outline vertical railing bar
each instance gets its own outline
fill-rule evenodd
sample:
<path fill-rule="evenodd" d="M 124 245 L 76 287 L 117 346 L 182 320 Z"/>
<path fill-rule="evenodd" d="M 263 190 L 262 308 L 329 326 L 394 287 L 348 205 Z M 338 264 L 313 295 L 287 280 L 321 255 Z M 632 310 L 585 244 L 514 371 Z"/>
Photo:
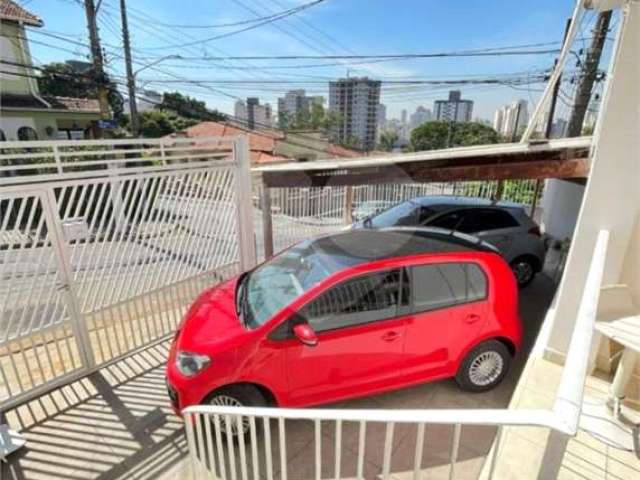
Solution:
<path fill-rule="evenodd" d="M 202 425 L 203 421 L 208 422 L 207 414 L 197 415 L 195 422 L 195 427 L 197 452 L 199 461 L 200 473 L 205 465 L 205 447 L 203 437 L 203 429 Z"/>
<path fill-rule="evenodd" d="M 360 421 L 359 430 L 358 452 L 357 463 L 357 479 L 364 479 L 364 463 L 366 443 L 366 429 L 367 423 L 364 419 Z"/>
<path fill-rule="evenodd" d="M 342 442 L 342 420 L 336 420 L 335 429 L 335 465 L 334 469 L 335 475 L 335 480 L 341 480 L 341 464 Z"/>
<path fill-rule="evenodd" d="M 386 425 L 385 441 L 384 448 L 383 459 L 382 480 L 389 480 L 390 476 L 391 459 L 393 442 L 394 428 L 395 424 L 392 422 L 387 422 Z"/>
<path fill-rule="evenodd" d="M 288 467 L 287 460 L 286 444 L 286 440 L 285 419 L 280 417 L 278 420 L 279 435 L 280 453 L 281 475 L 280 474 L 281 480 L 287 480 Z"/>
<path fill-rule="evenodd" d="M 258 457 L 257 436 L 256 420 L 254 416 L 249 417 L 250 425 L 250 431 L 251 447 L 253 470 L 253 480 L 259 480 L 259 461 Z"/>
<path fill-rule="evenodd" d="M 232 430 L 232 426 L 231 419 L 230 415 L 225 415 L 224 420 L 226 435 L 228 455 L 230 465 L 231 479 L 236 480 L 237 476 L 235 460 L 235 453 L 234 440 Z"/>
<path fill-rule="evenodd" d="M 243 415 L 237 415 L 235 418 L 236 422 L 236 426 L 238 434 L 238 444 L 240 452 L 240 460 L 241 474 L 242 480 L 248 480 L 247 469 L 246 447 L 245 444 L 244 421 Z"/>
<path fill-rule="evenodd" d="M 264 424 L 265 450 L 265 457 L 267 476 L 267 480 L 273 480 L 272 450 L 271 435 L 271 431 L 270 420 L 267 416 L 263 418 Z"/>
<path fill-rule="evenodd" d="M 414 457 L 414 461 L 413 480 L 420 480 L 422 475 L 421 474 L 422 459 L 423 453 L 425 433 L 425 423 L 420 423 L 417 428 L 416 437 L 416 443 Z"/>
<path fill-rule="evenodd" d="M 449 476 L 449 480 L 453 480 L 455 477 L 455 465 L 457 461 L 460 440 L 461 432 L 461 424 L 456 424 L 454 428 L 454 433 L 452 442 L 451 453 L 450 465 Z"/>
<path fill-rule="evenodd" d="M 213 478 L 218 478 L 218 474 L 216 466 L 216 461 L 214 453 L 214 439 L 212 434 L 211 423 L 211 416 L 208 414 L 203 415 L 205 426 L 205 438 L 207 450 L 208 461 L 209 465 Z"/>
<path fill-rule="evenodd" d="M 226 471 L 226 462 L 224 454 L 221 428 L 220 421 L 220 415 L 214 414 L 214 426 L 216 441 L 217 450 L 219 465 L 219 469 L 218 469 L 222 479 L 227 480 Z"/>
<path fill-rule="evenodd" d="M 321 480 L 321 471 L 322 467 L 321 460 L 321 450 L 322 446 L 321 441 L 321 419 L 314 419 L 315 447 L 315 480 Z"/>

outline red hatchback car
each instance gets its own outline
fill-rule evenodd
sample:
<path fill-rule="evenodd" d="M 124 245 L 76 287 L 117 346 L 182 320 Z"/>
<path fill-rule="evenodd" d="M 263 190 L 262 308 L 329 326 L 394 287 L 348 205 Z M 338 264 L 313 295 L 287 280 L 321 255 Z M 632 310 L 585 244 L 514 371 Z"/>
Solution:
<path fill-rule="evenodd" d="M 454 376 L 461 388 L 478 393 L 496 386 L 506 375 L 512 358 L 521 346 L 521 324 L 518 312 L 518 289 L 510 268 L 493 247 L 473 237 L 436 229 L 395 229 L 350 231 L 301 242 L 248 272 L 204 292 L 189 309 L 173 340 L 167 367 L 168 390 L 176 412 L 195 404 L 309 406 L 372 394 Z"/>

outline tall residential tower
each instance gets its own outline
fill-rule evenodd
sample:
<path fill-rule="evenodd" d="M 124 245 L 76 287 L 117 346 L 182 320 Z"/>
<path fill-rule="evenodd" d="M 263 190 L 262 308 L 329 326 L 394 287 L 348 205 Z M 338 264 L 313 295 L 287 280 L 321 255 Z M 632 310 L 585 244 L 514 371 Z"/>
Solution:
<path fill-rule="evenodd" d="M 449 91 L 449 98 L 446 100 L 436 100 L 434 103 L 434 110 L 433 112 L 436 120 L 440 121 L 468 122 L 471 121 L 473 109 L 473 101 L 469 100 L 463 100 L 461 97 L 461 91 Z"/>
<path fill-rule="evenodd" d="M 339 121 L 332 129 L 331 134 L 332 140 L 337 143 L 348 144 L 355 142 L 357 147 L 367 151 L 373 150 L 376 142 L 377 118 L 379 107 L 381 82 L 364 77 L 360 78 L 353 77 L 340 79 L 329 83 L 329 110 L 338 115 Z"/>

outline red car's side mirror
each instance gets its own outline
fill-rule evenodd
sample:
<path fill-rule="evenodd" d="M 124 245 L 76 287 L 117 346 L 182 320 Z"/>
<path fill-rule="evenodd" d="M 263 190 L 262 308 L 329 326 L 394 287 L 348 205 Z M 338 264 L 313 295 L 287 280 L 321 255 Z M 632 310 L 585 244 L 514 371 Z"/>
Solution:
<path fill-rule="evenodd" d="M 296 338 L 302 343 L 307 346 L 313 347 L 318 344 L 318 338 L 315 332 L 309 324 L 305 323 L 299 323 L 293 327 L 293 332 Z"/>

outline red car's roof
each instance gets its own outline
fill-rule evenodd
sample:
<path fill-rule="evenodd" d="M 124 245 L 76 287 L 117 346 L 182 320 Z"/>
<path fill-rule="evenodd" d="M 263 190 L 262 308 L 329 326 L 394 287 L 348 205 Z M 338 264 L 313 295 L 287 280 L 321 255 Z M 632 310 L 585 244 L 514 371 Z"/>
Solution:
<path fill-rule="evenodd" d="M 371 229 L 363 228 L 326 236 L 310 240 L 308 246 L 319 254 L 334 257 L 338 256 L 344 259 L 345 266 L 366 262 L 430 253 L 438 254 L 445 253 L 456 253 L 477 251 L 498 253 L 495 247 L 474 237 L 447 230 L 431 228 L 405 228 Z"/>

